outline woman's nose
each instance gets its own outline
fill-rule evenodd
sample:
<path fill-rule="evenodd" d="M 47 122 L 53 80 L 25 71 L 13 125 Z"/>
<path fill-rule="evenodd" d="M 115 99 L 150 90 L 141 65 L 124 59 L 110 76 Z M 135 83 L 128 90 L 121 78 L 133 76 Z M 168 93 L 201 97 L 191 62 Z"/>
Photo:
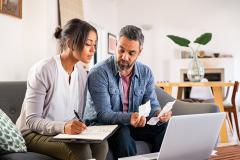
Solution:
<path fill-rule="evenodd" d="M 89 51 L 94 53 L 96 50 L 95 46 L 93 44 L 90 49 L 91 50 Z"/>

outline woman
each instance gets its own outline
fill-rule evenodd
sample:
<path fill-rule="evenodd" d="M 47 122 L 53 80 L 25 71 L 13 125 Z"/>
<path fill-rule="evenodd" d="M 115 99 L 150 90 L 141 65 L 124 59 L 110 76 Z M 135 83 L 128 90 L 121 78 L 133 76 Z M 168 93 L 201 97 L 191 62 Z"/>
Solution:
<path fill-rule="evenodd" d="M 85 63 L 89 63 L 96 49 L 97 37 L 97 30 L 87 22 L 77 19 L 72 19 L 62 28 L 57 28 L 54 36 L 59 39 L 61 54 L 48 59 L 43 60 L 34 65 L 29 72 L 27 84 L 27 89 L 22 109 L 21 114 L 17 121 L 17 125 L 24 137 L 29 150 L 40 153 L 45 154 L 58 159 L 88 159 L 92 158 L 101 159 L 105 159 L 108 149 L 107 141 L 100 144 L 77 144 L 53 142 L 49 142 L 53 135 L 61 133 L 72 134 L 76 134 L 80 133 L 86 129 L 86 125 L 77 120 L 74 114 L 74 110 L 77 110 L 79 114 L 82 118 L 85 106 L 87 74 L 83 67 L 77 62 L 81 61 Z"/>

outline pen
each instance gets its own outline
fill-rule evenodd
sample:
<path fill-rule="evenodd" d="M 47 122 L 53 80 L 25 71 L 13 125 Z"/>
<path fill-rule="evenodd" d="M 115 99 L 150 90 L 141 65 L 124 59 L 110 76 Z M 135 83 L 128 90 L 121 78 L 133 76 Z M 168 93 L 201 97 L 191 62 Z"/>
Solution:
<path fill-rule="evenodd" d="M 77 117 L 80 122 L 84 123 L 82 119 L 81 119 L 75 109 L 74 112 L 74 113 L 76 117 Z"/>

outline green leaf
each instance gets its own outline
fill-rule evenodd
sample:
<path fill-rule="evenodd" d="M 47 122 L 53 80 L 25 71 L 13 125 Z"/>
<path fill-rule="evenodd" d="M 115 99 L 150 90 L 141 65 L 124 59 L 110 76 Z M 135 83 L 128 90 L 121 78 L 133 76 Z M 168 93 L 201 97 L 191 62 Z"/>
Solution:
<path fill-rule="evenodd" d="M 189 47 L 190 41 L 187 39 L 180 37 L 172 35 L 168 35 L 166 36 L 172 40 L 172 41 L 181 46 L 185 47 Z"/>
<path fill-rule="evenodd" d="M 195 38 L 197 39 L 193 42 L 195 43 L 202 44 L 200 45 L 205 45 L 210 41 L 212 37 L 212 33 L 205 33 L 200 36 L 201 37 Z"/>

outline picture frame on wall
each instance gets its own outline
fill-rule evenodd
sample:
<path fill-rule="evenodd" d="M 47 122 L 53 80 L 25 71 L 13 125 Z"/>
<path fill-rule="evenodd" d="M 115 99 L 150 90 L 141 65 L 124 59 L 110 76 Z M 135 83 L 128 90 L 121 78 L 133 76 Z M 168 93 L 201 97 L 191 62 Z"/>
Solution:
<path fill-rule="evenodd" d="M 57 0 L 58 10 L 58 20 L 59 26 L 64 26 L 70 19 L 77 18 L 83 20 L 84 20 L 83 11 L 83 4 L 82 0 Z"/>
<path fill-rule="evenodd" d="M 0 13 L 1 13 L 12 16 L 16 17 L 21 19 L 22 17 L 22 0 L 0 0 Z"/>
<path fill-rule="evenodd" d="M 108 39 L 107 37 L 108 43 L 108 54 L 112 55 L 116 54 L 115 53 L 117 42 L 117 38 L 114 34 L 108 33 Z"/>
<path fill-rule="evenodd" d="M 0 0 L 0 12 L 1 14 L 2 5 L 2 1 Z"/>

